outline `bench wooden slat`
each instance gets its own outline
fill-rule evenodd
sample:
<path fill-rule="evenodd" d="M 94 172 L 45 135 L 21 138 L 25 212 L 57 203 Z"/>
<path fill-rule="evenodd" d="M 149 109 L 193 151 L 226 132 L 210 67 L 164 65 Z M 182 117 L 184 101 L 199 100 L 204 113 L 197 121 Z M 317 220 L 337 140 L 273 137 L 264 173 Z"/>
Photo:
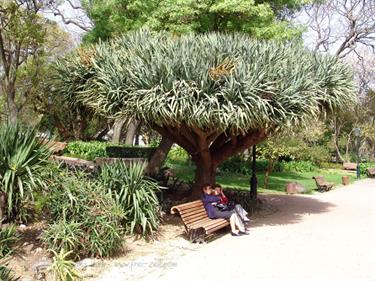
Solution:
<path fill-rule="evenodd" d="M 206 221 L 200 225 L 199 224 L 195 226 L 196 228 L 201 227 L 202 227 L 206 230 L 207 229 L 211 227 L 209 226 L 216 226 L 220 224 L 224 221 L 227 221 L 224 219 L 210 219 L 210 221 Z"/>
<path fill-rule="evenodd" d="M 187 213 L 183 213 L 181 214 L 180 212 L 181 217 L 184 219 L 196 214 L 201 213 L 206 213 L 206 210 L 204 209 L 195 209 L 192 211 Z"/>
<path fill-rule="evenodd" d="M 191 201 L 193 202 L 186 203 L 176 206 L 173 207 L 176 208 L 180 210 L 182 210 L 193 207 L 194 206 L 203 206 L 203 202 L 201 200 L 197 200 L 195 201 Z"/>
<path fill-rule="evenodd" d="M 179 212 L 181 216 L 182 215 L 187 215 L 201 210 L 205 210 L 204 207 L 198 207 L 196 208 L 197 207 L 185 210 Z"/>
<path fill-rule="evenodd" d="M 189 225 L 194 222 L 197 221 L 204 219 L 208 217 L 207 214 L 200 214 L 196 215 L 187 219 L 183 219 L 183 222 L 187 225 Z"/>
<path fill-rule="evenodd" d="M 220 229 L 229 225 L 229 222 L 227 221 L 225 221 L 221 223 L 208 229 L 206 229 L 206 234 L 210 234 Z"/>
<path fill-rule="evenodd" d="M 213 220 L 208 217 L 202 220 L 191 223 L 188 228 L 192 229 L 202 227 L 202 225 L 203 225 L 208 222 Z"/>

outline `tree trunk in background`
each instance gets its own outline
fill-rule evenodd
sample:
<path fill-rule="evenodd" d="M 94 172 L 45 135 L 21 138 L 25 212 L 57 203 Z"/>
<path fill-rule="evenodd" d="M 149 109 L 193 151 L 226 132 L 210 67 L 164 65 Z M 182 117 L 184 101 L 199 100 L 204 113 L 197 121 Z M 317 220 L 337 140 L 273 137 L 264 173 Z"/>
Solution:
<path fill-rule="evenodd" d="M 117 144 L 119 144 L 121 139 L 121 135 L 122 129 L 125 123 L 126 119 L 116 119 L 113 126 L 113 132 L 112 143 Z"/>
<path fill-rule="evenodd" d="M 340 152 L 339 145 L 339 141 L 340 129 L 338 124 L 337 123 L 337 117 L 334 117 L 334 125 L 333 123 L 334 128 L 333 141 L 334 141 L 335 151 L 336 163 L 343 162 L 343 158 Z"/>
<path fill-rule="evenodd" d="M 264 180 L 264 187 L 267 189 L 269 185 L 269 177 L 273 170 L 274 162 L 275 164 L 276 160 L 269 159 L 268 162 L 267 171 L 266 169 Z"/>
<path fill-rule="evenodd" d="M 159 171 L 163 164 L 173 144 L 173 141 L 172 141 L 166 137 L 162 137 L 162 139 L 158 147 L 155 152 L 150 159 L 146 170 L 146 173 L 151 176 L 156 175 Z"/>
<path fill-rule="evenodd" d="M 2 227 L 2 221 L 3 221 L 6 210 L 6 201 L 7 203 L 6 193 L 0 191 L 0 231 Z"/>
<path fill-rule="evenodd" d="M 138 121 L 134 121 L 134 120 L 130 122 L 127 130 L 125 140 L 125 144 L 129 145 L 133 145 L 134 138 L 136 134 L 138 127 L 140 124 L 140 122 Z"/>

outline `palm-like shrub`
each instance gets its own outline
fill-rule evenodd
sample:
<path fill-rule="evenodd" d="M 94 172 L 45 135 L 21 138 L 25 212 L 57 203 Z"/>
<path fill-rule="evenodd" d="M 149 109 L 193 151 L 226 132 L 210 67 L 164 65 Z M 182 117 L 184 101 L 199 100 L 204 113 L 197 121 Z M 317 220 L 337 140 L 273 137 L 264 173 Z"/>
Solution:
<path fill-rule="evenodd" d="M 63 250 L 66 252 L 72 251 L 74 258 L 87 255 L 100 257 L 109 256 L 120 248 L 122 244 L 122 228 L 121 224 L 124 218 L 123 211 L 116 201 L 104 188 L 94 181 L 83 174 L 76 174 L 64 172 L 60 178 L 60 184 L 55 185 L 51 191 L 51 195 L 50 202 L 48 203 L 51 214 L 51 223 L 48 228 L 44 231 L 42 238 L 46 245 L 51 249 L 57 252 Z"/>
<path fill-rule="evenodd" d="M 37 132 L 35 128 L 33 129 L 24 128 L 20 125 L 2 124 L 0 128 L 0 190 L 6 193 L 7 197 L 7 212 L 10 219 L 16 218 L 24 202 L 32 196 L 32 190 L 43 185 L 40 174 L 42 169 L 47 162 L 47 160 L 50 155 L 50 151 L 43 140 L 37 137 Z"/>
<path fill-rule="evenodd" d="M 126 230 L 132 234 L 135 232 L 145 235 L 151 234 L 159 227 L 159 202 L 156 193 L 159 189 L 158 184 L 144 176 L 145 165 L 138 163 L 134 163 L 127 165 L 120 161 L 112 165 L 104 166 L 100 174 L 99 179 L 101 181 L 102 185 L 109 189 L 109 190 L 120 204 L 124 211 L 126 222 Z"/>

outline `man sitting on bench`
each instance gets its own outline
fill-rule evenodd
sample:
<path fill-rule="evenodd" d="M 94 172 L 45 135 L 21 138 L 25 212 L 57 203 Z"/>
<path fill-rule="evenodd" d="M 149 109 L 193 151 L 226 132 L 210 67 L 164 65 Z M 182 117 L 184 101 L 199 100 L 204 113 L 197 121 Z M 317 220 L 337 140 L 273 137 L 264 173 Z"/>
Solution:
<path fill-rule="evenodd" d="M 220 196 L 213 195 L 213 188 L 209 185 L 204 185 L 202 188 L 203 195 L 202 197 L 202 201 L 208 215 L 210 219 L 224 218 L 230 220 L 231 231 L 231 235 L 234 236 L 247 235 L 249 234 L 246 230 L 242 222 L 237 214 L 234 210 L 227 211 L 223 211 L 219 210 L 216 206 L 221 200 Z"/>

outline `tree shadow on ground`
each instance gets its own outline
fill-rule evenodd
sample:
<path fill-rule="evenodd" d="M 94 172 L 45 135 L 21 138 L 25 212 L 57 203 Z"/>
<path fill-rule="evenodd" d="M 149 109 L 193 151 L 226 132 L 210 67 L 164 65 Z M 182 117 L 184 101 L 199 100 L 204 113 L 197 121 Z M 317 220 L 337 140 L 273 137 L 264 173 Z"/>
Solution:
<path fill-rule="evenodd" d="M 328 212 L 336 206 L 331 203 L 322 201 L 313 196 L 287 195 L 270 194 L 268 195 L 261 195 L 259 196 L 263 203 L 260 207 L 258 211 L 254 213 L 252 217 L 255 220 L 251 223 L 251 227 L 260 227 L 268 225 L 286 225 L 299 223 L 305 215 L 314 215 Z"/>

